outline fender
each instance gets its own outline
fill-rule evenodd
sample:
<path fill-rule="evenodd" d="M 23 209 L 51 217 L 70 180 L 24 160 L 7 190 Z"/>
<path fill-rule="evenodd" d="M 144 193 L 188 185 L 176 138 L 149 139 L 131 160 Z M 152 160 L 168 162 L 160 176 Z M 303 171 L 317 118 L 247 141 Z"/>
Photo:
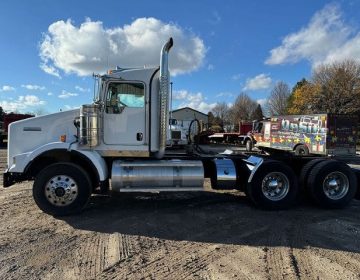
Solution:
<path fill-rule="evenodd" d="M 262 164 L 263 164 L 264 160 L 263 158 L 254 156 L 250 156 L 248 159 L 244 160 L 246 162 L 247 166 L 248 167 L 250 171 L 250 175 L 248 179 L 248 183 L 251 183 L 254 176 L 255 176 L 256 172 Z"/>
<path fill-rule="evenodd" d="M 62 150 L 70 152 L 74 151 L 83 155 L 90 161 L 92 162 L 98 173 L 99 180 L 102 181 L 106 180 L 108 177 L 108 171 L 107 166 L 105 161 L 96 151 L 88 150 L 84 150 L 71 149 L 71 144 L 62 142 L 52 142 L 39 147 L 33 151 L 27 153 L 19 154 L 13 157 L 13 164 L 8 168 L 7 173 L 23 173 L 31 163 L 35 159 L 39 156 L 46 152 L 53 150 Z"/>

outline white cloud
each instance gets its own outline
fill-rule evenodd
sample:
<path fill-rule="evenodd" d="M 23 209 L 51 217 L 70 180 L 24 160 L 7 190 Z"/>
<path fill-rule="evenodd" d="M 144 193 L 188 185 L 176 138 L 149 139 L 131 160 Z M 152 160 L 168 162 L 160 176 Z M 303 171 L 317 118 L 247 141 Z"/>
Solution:
<path fill-rule="evenodd" d="M 159 59 L 161 47 L 172 36 L 174 40 L 174 48 L 170 53 L 170 67 L 173 75 L 194 71 L 202 65 L 206 50 L 204 43 L 199 37 L 173 23 L 165 23 L 155 18 L 138 18 L 128 25 L 106 29 L 101 21 L 92 21 L 88 19 L 77 28 L 71 20 L 55 22 L 49 26 L 48 30 L 40 44 L 40 56 L 42 61 L 40 66 L 45 72 L 60 77 L 59 69 L 67 73 L 75 73 L 81 76 L 85 76 L 97 72 L 104 72 L 110 67 L 141 67 L 145 65 L 159 65 Z"/>
<path fill-rule="evenodd" d="M 75 89 L 81 92 L 90 92 L 90 89 L 88 88 L 83 88 L 79 86 L 75 86 Z"/>
<path fill-rule="evenodd" d="M 247 79 L 246 81 L 245 88 L 244 86 L 243 90 L 254 90 L 267 89 L 271 86 L 272 80 L 268 75 L 269 74 L 259 74 L 253 78 Z"/>
<path fill-rule="evenodd" d="M 68 91 L 62 90 L 62 93 L 59 95 L 57 96 L 62 99 L 66 99 L 71 97 L 78 96 L 78 94 L 76 93 L 66 92 Z"/>
<path fill-rule="evenodd" d="M 212 108 L 216 106 L 216 103 L 212 103 L 210 104 L 206 102 L 206 99 L 201 92 L 195 93 L 191 93 L 186 90 L 180 90 L 178 91 L 174 91 L 173 95 L 173 99 L 175 100 L 179 100 L 183 101 L 178 105 L 178 108 L 189 107 L 202 112 L 206 114 L 210 111 L 212 110 Z"/>
<path fill-rule="evenodd" d="M 53 96 L 53 93 L 52 92 L 48 92 L 47 95 L 49 96 Z"/>
<path fill-rule="evenodd" d="M 32 108 L 38 107 L 39 106 L 44 105 L 47 103 L 45 101 L 41 100 L 37 96 L 33 95 L 27 95 L 23 96 L 19 96 L 17 100 L 5 101 L 0 101 L 0 105 L 5 111 L 10 112 L 23 112 Z"/>
<path fill-rule="evenodd" d="M 207 70 L 211 71 L 215 69 L 215 66 L 213 64 L 209 64 L 207 67 Z"/>
<path fill-rule="evenodd" d="M 68 110 L 77 109 L 81 107 L 79 106 L 65 105 L 64 108 L 65 106 L 65 110 Z"/>
<path fill-rule="evenodd" d="M 217 11 L 213 11 L 212 13 L 211 20 L 210 18 L 209 23 L 214 24 L 212 25 L 216 25 L 220 23 L 222 19 L 220 15 Z"/>
<path fill-rule="evenodd" d="M 0 88 L 0 92 L 2 92 L 15 91 L 15 88 L 11 86 L 7 85 L 5 85 Z"/>
<path fill-rule="evenodd" d="M 315 14 L 310 21 L 307 26 L 294 33 L 289 34 L 282 40 L 282 44 L 270 51 L 270 56 L 266 59 L 265 63 L 270 65 L 290 63 L 295 63 L 304 59 L 309 61 L 315 66 L 324 62 L 332 62 L 341 59 L 359 59 L 360 55 L 360 32 L 345 23 L 339 6 L 333 4 L 329 4 Z"/>
<path fill-rule="evenodd" d="M 240 79 L 242 75 L 240 74 L 234 74 L 231 78 L 232 80 L 236 80 L 235 81 Z"/>
<path fill-rule="evenodd" d="M 234 97 L 234 94 L 230 92 L 222 92 L 218 94 L 217 93 L 216 97 L 225 97 L 229 98 Z"/>
<path fill-rule="evenodd" d="M 49 63 L 49 59 L 45 57 L 42 60 L 44 61 L 40 64 L 40 68 L 46 73 L 52 75 L 61 79 L 61 77 L 59 72 L 54 66 L 47 64 Z"/>
<path fill-rule="evenodd" d="M 22 85 L 20 86 L 29 90 L 43 90 L 47 89 L 43 86 L 35 85 L 28 84 L 26 85 Z"/>

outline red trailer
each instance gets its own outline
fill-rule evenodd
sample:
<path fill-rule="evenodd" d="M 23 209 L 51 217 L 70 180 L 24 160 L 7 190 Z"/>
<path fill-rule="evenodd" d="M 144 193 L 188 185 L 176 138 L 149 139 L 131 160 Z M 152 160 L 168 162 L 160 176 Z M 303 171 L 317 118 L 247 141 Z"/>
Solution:
<path fill-rule="evenodd" d="M 8 129 L 9 125 L 13 122 L 33 117 L 34 117 L 34 115 L 28 114 L 26 114 L 10 113 L 4 115 L 2 125 L 1 123 L 0 136 L 0 145 L 5 145 L 3 144 L 7 143 Z"/>
<path fill-rule="evenodd" d="M 233 132 L 215 133 L 207 137 L 210 139 L 208 140 L 218 143 L 225 143 L 238 144 L 242 144 L 246 143 L 244 141 L 247 135 L 252 129 L 252 122 L 240 122 L 239 125 L 239 131 L 237 132 Z"/>

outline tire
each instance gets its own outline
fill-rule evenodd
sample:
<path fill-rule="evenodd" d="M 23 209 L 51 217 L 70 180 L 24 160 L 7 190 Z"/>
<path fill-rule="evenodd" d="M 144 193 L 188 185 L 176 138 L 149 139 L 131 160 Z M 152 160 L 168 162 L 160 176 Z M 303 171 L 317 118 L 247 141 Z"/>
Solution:
<path fill-rule="evenodd" d="M 346 206 L 354 197 L 357 190 L 357 178 L 351 168 L 344 163 L 333 160 L 326 160 L 316 165 L 310 172 L 308 179 L 307 184 L 311 198 L 321 207 L 333 209 L 342 208 Z"/>
<path fill-rule="evenodd" d="M 297 200 L 299 190 L 296 176 L 292 169 L 278 161 L 269 161 L 263 163 L 256 172 L 251 182 L 247 184 L 247 194 L 255 205 L 263 209 L 274 210 L 286 209 L 294 205 Z"/>
<path fill-rule="evenodd" d="M 91 186 L 91 181 L 87 173 L 80 166 L 70 163 L 55 163 L 45 168 L 36 176 L 33 188 L 33 196 L 36 203 L 42 211 L 48 214 L 56 216 L 63 216 L 78 213 L 84 208 L 90 198 L 92 189 Z"/>
<path fill-rule="evenodd" d="M 308 190 L 307 183 L 307 182 L 310 172 L 314 166 L 315 166 L 319 163 L 325 160 L 326 159 L 314 159 L 308 162 L 302 167 L 299 178 L 299 187 L 306 191 Z"/>
<path fill-rule="evenodd" d="M 309 150 L 307 146 L 302 144 L 297 146 L 296 147 L 294 151 L 296 156 L 305 156 L 309 155 Z"/>
<path fill-rule="evenodd" d="M 245 144 L 246 150 L 247 152 L 251 152 L 253 147 L 252 141 L 249 139 L 247 140 L 246 140 Z"/>

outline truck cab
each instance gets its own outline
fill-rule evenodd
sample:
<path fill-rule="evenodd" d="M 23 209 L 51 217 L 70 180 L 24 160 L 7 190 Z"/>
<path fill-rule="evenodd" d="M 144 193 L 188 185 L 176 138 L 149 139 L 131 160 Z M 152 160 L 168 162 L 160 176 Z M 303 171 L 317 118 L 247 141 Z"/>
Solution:
<path fill-rule="evenodd" d="M 78 109 L 27 119 L 12 123 L 9 128 L 8 163 L 4 176 L 4 187 L 9 187 L 15 183 L 26 180 L 34 180 L 33 189 L 33 198 L 40 209 L 49 214 L 58 216 L 78 213 L 84 208 L 94 192 L 106 192 L 110 189 L 116 192 L 125 192 L 204 191 L 204 179 L 208 178 L 213 189 L 245 191 L 255 205 L 267 209 L 284 209 L 294 204 L 300 190 L 298 182 L 309 176 L 308 187 L 317 191 L 313 193 L 323 205 L 331 208 L 344 207 L 353 197 L 357 189 L 356 179 L 352 171 L 344 164 L 332 161 L 321 163 L 312 169 L 316 163 L 296 160 L 289 162 L 268 158 L 229 153 L 214 154 L 204 151 L 195 143 L 187 154 L 165 154 L 169 128 L 169 85 L 168 54 L 174 42 L 171 37 L 162 47 L 160 55 L 160 67 L 151 68 L 123 69 L 118 68 L 98 77 L 98 90 L 92 104 L 84 104 Z M 253 137 L 262 132 L 266 139 L 270 122 L 264 121 Z M 298 180 L 298 169 L 310 171 L 310 175 L 306 174 Z M 194 123 L 198 134 L 200 125 L 197 119 Z M 327 181 L 329 174 L 336 174 Z"/>

